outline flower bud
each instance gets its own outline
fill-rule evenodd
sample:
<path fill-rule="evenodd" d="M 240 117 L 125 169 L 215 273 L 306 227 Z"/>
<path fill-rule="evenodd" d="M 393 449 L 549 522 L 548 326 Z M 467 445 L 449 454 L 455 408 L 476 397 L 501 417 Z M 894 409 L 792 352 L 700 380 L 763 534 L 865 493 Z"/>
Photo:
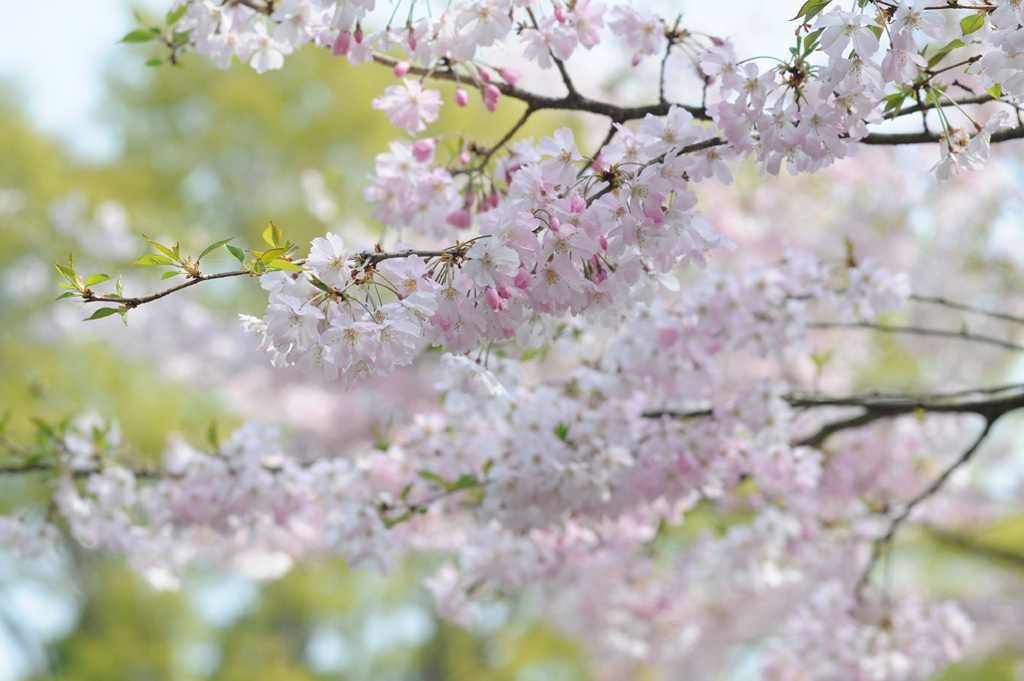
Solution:
<path fill-rule="evenodd" d="M 407 74 L 411 67 L 410 61 L 400 61 L 395 65 L 394 69 L 394 73 L 397 78 L 402 78 Z"/>
<path fill-rule="evenodd" d="M 492 76 L 488 69 L 483 67 L 479 67 L 478 71 L 480 77 L 483 82 L 490 82 Z"/>
<path fill-rule="evenodd" d="M 570 211 L 573 213 L 581 213 L 586 207 L 586 201 L 581 195 L 577 194 L 572 197 L 570 201 Z"/>
<path fill-rule="evenodd" d="M 494 84 L 487 84 L 483 89 L 483 96 L 485 105 L 489 112 L 493 112 L 496 110 L 497 102 L 501 94 L 500 90 Z"/>
<path fill-rule="evenodd" d="M 506 285 L 497 289 L 498 294 L 501 298 L 506 300 L 511 298 L 513 294 L 513 290 L 511 286 Z"/>
<path fill-rule="evenodd" d="M 336 57 L 341 57 L 347 55 L 351 47 L 352 34 L 348 31 L 341 31 L 331 48 L 332 55 Z"/>
<path fill-rule="evenodd" d="M 555 6 L 554 15 L 558 22 L 563 24 L 567 21 L 568 17 L 566 10 L 561 5 Z"/>
<path fill-rule="evenodd" d="M 514 67 L 508 66 L 500 69 L 499 72 L 502 77 L 509 85 L 514 87 L 522 75 L 521 71 Z"/>
<path fill-rule="evenodd" d="M 485 294 L 488 304 L 493 311 L 500 311 L 503 307 L 503 303 L 497 291 L 488 285 L 485 290 Z"/>
<path fill-rule="evenodd" d="M 550 217 L 549 225 L 550 229 L 554 232 L 558 232 L 560 228 L 560 222 L 557 217 Z"/>
<path fill-rule="evenodd" d="M 532 278 L 529 272 L 524 267 L 520 266 L 519 270 L 514 280 L 514 285 L 520 289 L 526 289 L 530 284 Z"/>
<path fill-rule="evenodd" d="M 464 107 L 468 105 L 469 101 L 469 95 L 462 87 L 458 87 L 455 92 L 454 98 L 456 104 L 460 107 Z"/>
<path fill-rule="evenodd" d="M 421 163 L 428 163 L 432 160 L 436 146 L 436 138 L 427 138 L 419 140 L 413 144 L 412 149 L 413 155 L 416 160 Z"/>
<path fill-rule="evenodd" d="M 468 229 L 471 225 L 472 219 L 468 210 L 461 210 L 450 213 L 447 217 L 446 223 L 458 229 Z"/>

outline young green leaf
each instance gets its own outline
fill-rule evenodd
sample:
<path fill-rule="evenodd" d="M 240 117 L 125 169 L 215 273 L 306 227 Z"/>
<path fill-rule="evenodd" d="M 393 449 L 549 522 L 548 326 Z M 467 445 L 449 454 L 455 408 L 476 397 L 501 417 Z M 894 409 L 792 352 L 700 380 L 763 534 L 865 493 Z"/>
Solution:
<path fill-rule="evenodd" d="M 85 321 L 95 320 L 104 318 L 112 315 L 118 313 L 118 308 L 101 308 L 96 310 L 92 315 L 84 320 Z"/>
<path fill-rule="evenodd" d="M 274 260 L 278 259 L 285 255 L 285 249 L 281 248 L 275 248 L 267 251 L 258 256 L 259 260 L 265 264 L 267 264 Z"/>
<path fill-rule="evenodd" d="M 65 298 L 73 297 L 77 297 L 79 294 L 76 292 L 69 291 L 62 294 L 56 298 L 56 300 L 67 299 Z"/>
<path fill-rule="evenodd" d="M 245 260 L 245 253 L 242 249 L 235 246 L 230 245 L 226 245 L 226 248 L 231 255 L 237 259 L 239 263 L 244 264 Z"/>
<path fill-rule="evenodd" d="M 149 254 L 141 257 L 137 260 L 128 264 L 152 265 L 175 266 L 175 261 L 170 258 L 161 255 Z"/>
<path fill-rule="evenodd" d="M 283 239 L 283 232 L 280 227 L 276 225 L 272 220 L 262 234 L 263 238 L 270 246 L 277 248 L 280 245 Z"/>
<path fill-rule="evenodd" d="M 85 286 L 89 287 L 108 280 L 112 278 L 105 274 L 95 274 L 88 277 L 85 282 Z"/>
<path fill-rule="evenodd" d="M 306 271 L 305 268 L 283 259 L 278 258 L 270 261 L 266 264 L 269 269 L 273 269 L 291 271 L 296 271 L 301 272 Z"/>
<path fill-rule="evenodd" d="M 197 263 L 204 257 L 221 246 L 226 244 L 231 241 L 235 237 L 233 237 L 216 242 L 205 248 L 201 253 L 196 259 Z"/>
<path fill-rule="evenodd" d="M 164 280 L 183 274 L 181 271 L 170 271 L 165 273 L 161 276 L 161 280 Z"/>
<path fill-rule="evenodd" d="M 832 0 L 806 0 L 800 9 L 798 13 L 792 20 L 798 19 L 802 17 L 804 18 L 804 22 L 808 22 L 815 16 L 823 10 L 830 4 Z"/>
<path fill-rule="evenodd" d="M 55 266 L 61 275 L 70 282 L 77 287 L 77 276 L 73 267 L 65 266 L 55 262 Z"/>
<path fill-rule="evenodd" d="M 142 236 L 158 250 L 168 257 L 175 261 L 179 260 L 177 251 L 178 249 L 177 244 L 173 250 L 156 242 L 145 235 Z"/>
<path fill-rule="evenodd" d="M 141 43 L 154 40 L 157 36 L 148 30 L 134 30 L 125 35 L 120 41 L 123 43 Z"/>
<path fill-rule="evenodd" d="M 144 63 L 145 66 L 152 67 L 157 67 L 163 65 L 163 60 L 158 58 L 151 58 Z"/>
<path fill-rule="evenodd" d="M 979 30 L 984 26 L 985 21 L 982 14 L 979 13 L 970 15 L 961 20 L 960 23 L 961 29 L 964 36 Z"/>

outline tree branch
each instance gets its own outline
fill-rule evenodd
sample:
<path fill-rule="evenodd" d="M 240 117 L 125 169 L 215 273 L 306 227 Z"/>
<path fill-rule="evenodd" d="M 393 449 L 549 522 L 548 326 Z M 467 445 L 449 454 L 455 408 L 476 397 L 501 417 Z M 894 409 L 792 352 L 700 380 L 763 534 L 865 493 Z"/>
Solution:
<path fill-rule="evenodd" d="M 961 311 L 967 312 L 1005 321 L 1024 324 L 1024 317 L 1017 316 L 975 307 L 967 304 L 954 301 L 941 297 L 935 297 L 912 294 L 910 297 L 914 301 L 942 306 Z"/>
<path fill-rule="evenodd" d="M 884 547 L 892 541 L 901 525 L 906 521 L 914 509 L 941 489 L 952 474 L 970 460 L 990 432 L 995 420 L 986 417 L 984 426 L 981 432 L 969 447 L 924 490 L 907 503 L 900 514 L 893 518 L 887 531 L 884 535 L 874 541 L 871 556 L 857 584 L 856 591 L 859 595 L 869 582 L 871 573 L 881 556 Z"/>
<path fill-rule="evenodd" d="M 837 322 L 811 323 L 808 328 L 817 329 L 859 329 L 876 331 L 886 333 L 915 335 L 962 340 L 992 345 L 1015 351 L 1024 351 L 1024 346 L 1013 342 L 969 332 L 965 329 L 958 331 L 907 326 L 884 325 L 862 322 L 843 323 Z"/>

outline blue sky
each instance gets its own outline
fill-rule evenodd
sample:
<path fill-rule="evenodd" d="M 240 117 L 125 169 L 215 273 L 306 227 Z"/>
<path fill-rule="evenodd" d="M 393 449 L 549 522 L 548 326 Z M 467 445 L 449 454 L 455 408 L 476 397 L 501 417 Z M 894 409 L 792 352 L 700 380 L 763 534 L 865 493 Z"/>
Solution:
<path fill-rule="evenodd" d="M 133 28 L 132 6 L 157 17 L 171 5 L 170 0 L 87 0 L 47 0 L 43 2 L 5 2 L 4 27 L 0 33 L 0 79 L 17 84 L 19 93 L 25 96 L 25 109 L 41 129 L 58 134 L 69 142 L 73 149 L 87 156 L 101 156 L 116 151 L 116 138 L 105 132 L 92 115 L 102 98 L 102 74 L 104 68 L 138 69 L 138 55 L 116 41 Z"/>

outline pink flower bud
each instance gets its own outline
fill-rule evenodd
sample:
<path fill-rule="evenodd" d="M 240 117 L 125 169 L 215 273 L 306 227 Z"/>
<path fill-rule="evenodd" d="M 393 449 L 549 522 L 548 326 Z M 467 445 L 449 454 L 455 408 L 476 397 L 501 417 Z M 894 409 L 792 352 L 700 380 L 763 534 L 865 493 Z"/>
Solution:
<path fill-rule="evenodd" d="M 470 153 L 467 149 L 463 149 L 459 156 L 460 163 L 464 165 L 469 163 L 471 159 Z"/>
<path fill-rule="evenodd" d="M 482 81 L 486 82 L 490 82 L 492 76 L 488 69 L 483 67 L 479 67 L 479 74 Z"/>
<path fill-rule="evenodd" d="M 410 51 L 415 51 L 417 47 L 417 40 L 415 36 L 411 30 L 408 35 L 407 43 Z"/>
<path fill-rule="evenodd" d="M 500 69 L 499 72 L 502 77 L 509 85 L 514 87 L 522 75 L 521 71 L 514 67 L 508 66 Z"/>
<path fill-rule="evenodd" d="M 568 18 L 566 11 L 562 6 L 559 5 L 555 7 L 554 15 L 557 21 L 564 24 Z"/>
<path fill-rule="evenodd" d="M 498 193 L 493 187 L 485 202 L 486 206 L 485 210 L 494 209 L 498 204 L 500 199 Z"/>
<path fill-rule="evenodd" d="M 581 213 L 586 207 L 586 201 L 582 196 L 577 194 L 572 197 L 570 201 L 570 211 L 574 213 Z"/>
<path fill-rule="evenodd" d="M 352 34 L 348 31 L 341 31 L 331 48 L 332 55 L 336 57 L 341 57 L 347 55 L 351 47 Z"/>
<path fill-rule="evenodd" d="M 458 87 L 455 92 L 454 98 L 456 104 L 460 107 L 465 107 L 469 102 L 469 95 L 462 87 Z"/>
<path fill-rule="evenodd" d="M 458 229 L 468 229 L 471 225 L 471 216 L 468 210 L 461 210 L 450 213 L 447 217 L 446 223 Z"/>
<path fill-rule="evenodd" d="M 419 140 L 413 144 L 412 151 L 415 159 L 421 163 L 428 163 L 432 161 L 436 145 L 436 138 L 427 138 Z"/>
<path fill-rule="evenodd" d="M 609 241 L 605 235 L 601 235 L 599 238 L 599 243 L 603 251 L 607 251 L 609 246 Z"/>
<path fill-rule="evenodd" d="M 494 112 L 496 109 L 498 99 L 501 94 L 500 90 L 493 84 L 487 84 L 483 89 L 483 95 L 485 106 L 489 112 Z"/>
<path fill-rule="evenodd" d="M 511 286 L 506 285 L 497 289 L 498 294 L 501 298 L 506 300 L 511 298 L 513 294 L 513 290 Z"/>
<path fill-rule="evenodd" d="M 357 44 L 361 44 L 364 36 L 364 34 L 360 24 L 357 23 L 355 32 L 353 36 Z"/>
<path fill-rule="evenodd" d="M 497 311 L 501 310 L 503 306 L 502 300 L 496 290 L 488 285 L 485 290 L 485 294 L 488 304 L 492 310 Z"/>
<path fill-rule="evenodd" d="M 720 47 L 724 46 L 726 42 L 722 39 L 718 37 L 712 37 L 712 41 L 715 46 Z"/>
<path fill-rule="evenodd" d="M 557 217 L 550 217 L 549 225 L 550 229 L 555 232 L 558 232 L 560 228 L 560 222 Z"/>
<path fill-rule="evenodd" d="M 514 285 L 520 289 L 525 289 L 530 285 L 531 279 L 531 275 L 525 268 L 521 266 L 514 280 Z"/>
<path fill-rule="evenodd" d="M 631 61 L 631 66 L 636 67 L 642 61 L 643 57 L 643 53 L 638 51 L 638 52 L 634 54 Z"/>
<path fill-rule="evenodd" d="M 397 78 L 402 78 L 407 74 L 411 67 L 410 61 L 400 61 L 395 65 L 394 69 L 394 73 Z"/>

